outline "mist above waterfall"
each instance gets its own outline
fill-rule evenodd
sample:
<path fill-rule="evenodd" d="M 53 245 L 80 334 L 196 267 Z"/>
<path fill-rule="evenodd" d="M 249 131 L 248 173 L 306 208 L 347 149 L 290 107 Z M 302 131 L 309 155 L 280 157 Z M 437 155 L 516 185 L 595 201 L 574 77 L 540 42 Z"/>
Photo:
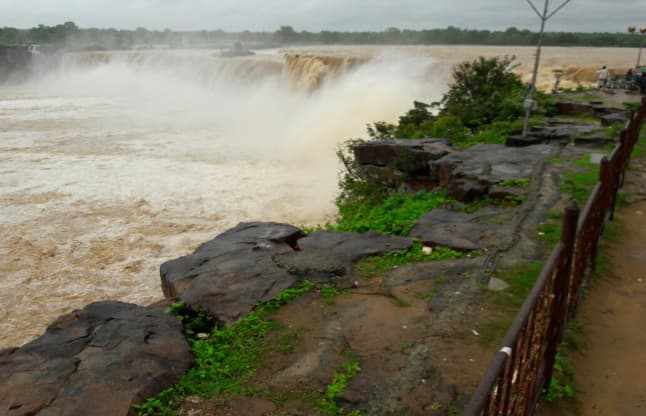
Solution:
<path fill-rule="evenodd" d="M 7 334 L 0 346 L 16 344 L 37 335 L 52 318 L 96 300 L 109 299 L 145 303 L 159 299 L 158 268 L 162 262 L 193 250 L 197 245 L 241 221 L 281 221 L 301 225 L 321 224 L 333 217 L 339 167 L 334 151 L 343 140 L 364 135 L 366 122 L 381 120 L 393 121 L 417 100 L 437 100 L 446 77 L 437 73 L 434 60 L 405 53 L 391 53 L 357 57 L 323 50 L 320 54 L 292 51 L 287 54 L 271 51 L 251 57 L 226 59 L 215 56 L 212 51 L 148 52 L 71 54 L 23 83 L 0 87 L 0 151 L 11 156 L 0 160 L 0 232 L 4 237 L 0 250 L 0 318 L 0 333 Z"/>

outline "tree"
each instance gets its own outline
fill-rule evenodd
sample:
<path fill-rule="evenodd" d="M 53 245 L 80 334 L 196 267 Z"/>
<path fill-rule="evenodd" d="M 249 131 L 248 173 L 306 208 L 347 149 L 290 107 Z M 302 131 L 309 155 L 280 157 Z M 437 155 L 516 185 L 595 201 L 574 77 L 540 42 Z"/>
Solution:
<path fill-rule="evenodd" d="M 298 34 L 292 26 L 281 26 L 280 29 L 275 32 L 275 36 L 277 41 L 281 44 L 285 44 L 292 43 L 298 38 Z"/>
<path fill-rule="evenodd" d="M 512 72 L 514 57 L 505 56 L 489 58 L 481 57 L 473 61 L 461 63 L 454 68 L 453 75 L 454 81 L 449 90 L 442 99 L 443 108 L 442 112 L 446 114 L 452 114 L 460 118 L 466 126 L 473 129 L 495 121 L 511 121 L 522 114 L 522 102 L 524 95 L 524 90 L 520 77 Z"/>

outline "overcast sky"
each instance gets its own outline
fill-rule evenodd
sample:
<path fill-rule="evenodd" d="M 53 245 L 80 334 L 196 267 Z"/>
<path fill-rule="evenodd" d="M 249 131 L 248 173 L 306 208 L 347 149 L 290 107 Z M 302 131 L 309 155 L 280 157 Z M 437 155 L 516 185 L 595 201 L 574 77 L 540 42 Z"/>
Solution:
<path fill-rule="evenodd" d="M 0 26 L 31 27 L 41 24 L 52 25 L 71 20 L 81 27 L 132 29 L 141 26 L 151 29 L 169 28 L 178 30 L 223 29 L 228 31 L 255 30 L 273 31 L 281 25 L 290 25 L 299 30 L 317 31 L 326 29 L 354 31 L 365 30 L 382 30 L 389 27 L 418 29 L 427 28 L 441 28 L 451 25 L 463 28 L 502 29 L 512 26 L 538 30 L 539 20 L 525 0 L 0 0 Z M 623 32 L 628 25 L 646 25 L 646 0 L 573 0 L 547 23 L 547 30 Z M 550 0 L 551 10 L 564 0 Z M 545 0 L 532 0 L 542 10 Z"/>

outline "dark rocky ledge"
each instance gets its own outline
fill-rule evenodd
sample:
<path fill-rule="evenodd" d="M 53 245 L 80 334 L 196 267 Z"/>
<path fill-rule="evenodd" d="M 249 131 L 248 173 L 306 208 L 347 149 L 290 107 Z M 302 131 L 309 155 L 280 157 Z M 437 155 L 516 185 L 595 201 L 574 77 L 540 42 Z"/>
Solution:
<path fill-rule="evenodd" d="M 112 301 L 92 303 L 83 309 L 62 316 L 49 326 L 44 335 L 20 348 L 0 351 L 0 414 L 10 416 L 88 415 L 97 416 L 127 415 L 132 413 L 131 406 L 143 402 L 176 382 L 179 376 L 190 368 L 194 360 L 183 334 L 180 320 L 166 314 L 161 310 Z"/>
<path fill-rule="evenodd" d="M 223 323 L 231 323 L 248 313 L 257 303 L 271 300 L 281 291 L 295 286 L 303 279 L 315 280 L 320 283 L 336 282 L 339 278 L 347 274 L 353 262 L 365 257 L 410 247 L 412 239 L 392 237 L 373 232 L 364 234 L 318 231 L 307 237 L 303 231 L 291 225 L 268 222 L 252 222 L 240 224 L 202 245 L 192 254 L 164 263 L 160 271 L 165 296 L 179 299 L 210 314 Z"/>

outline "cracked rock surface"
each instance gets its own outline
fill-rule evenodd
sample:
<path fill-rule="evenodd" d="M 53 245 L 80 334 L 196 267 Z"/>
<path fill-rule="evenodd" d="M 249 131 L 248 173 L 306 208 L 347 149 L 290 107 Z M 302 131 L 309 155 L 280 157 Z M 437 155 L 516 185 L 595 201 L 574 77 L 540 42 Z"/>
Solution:
<path fill-rule="evenodd" d="M 296 286 L 303 278 L 323 283 L 333 282 L 348 273 L 352 263 L 362 258 L 410 247 L 413 241 L 407 238 L 393 237 L 373 232 L 362 234 L 339 232 L 318 231 L 307 237 L 303 231 L 291 225 L 269 222 L 252 222 L 240 224 L 200 246 L 193 254 L 170 261 L 162 265 L 160 272 L 165 296 L 180 299 L 193 306 L 202 309 L 225 324 L 232 323 L 249 312 L 260 302 L 272 300 L 280 291 Z"/>
<path fill-rule="evenodd" d="M 195 360 L 182 333 L 181 322 L 161 310 L 113 301 L 93 303 L 80 310 L 62 316 L 52 323 L 41 337 L 19 348 L 0 351 L 0 414 L 9 416 L 36 415 L 79 415 L 106 416 L 131 414 L 131 406 L 142 402 L 176 382 L 180 374 L 188 370 Z"/>

